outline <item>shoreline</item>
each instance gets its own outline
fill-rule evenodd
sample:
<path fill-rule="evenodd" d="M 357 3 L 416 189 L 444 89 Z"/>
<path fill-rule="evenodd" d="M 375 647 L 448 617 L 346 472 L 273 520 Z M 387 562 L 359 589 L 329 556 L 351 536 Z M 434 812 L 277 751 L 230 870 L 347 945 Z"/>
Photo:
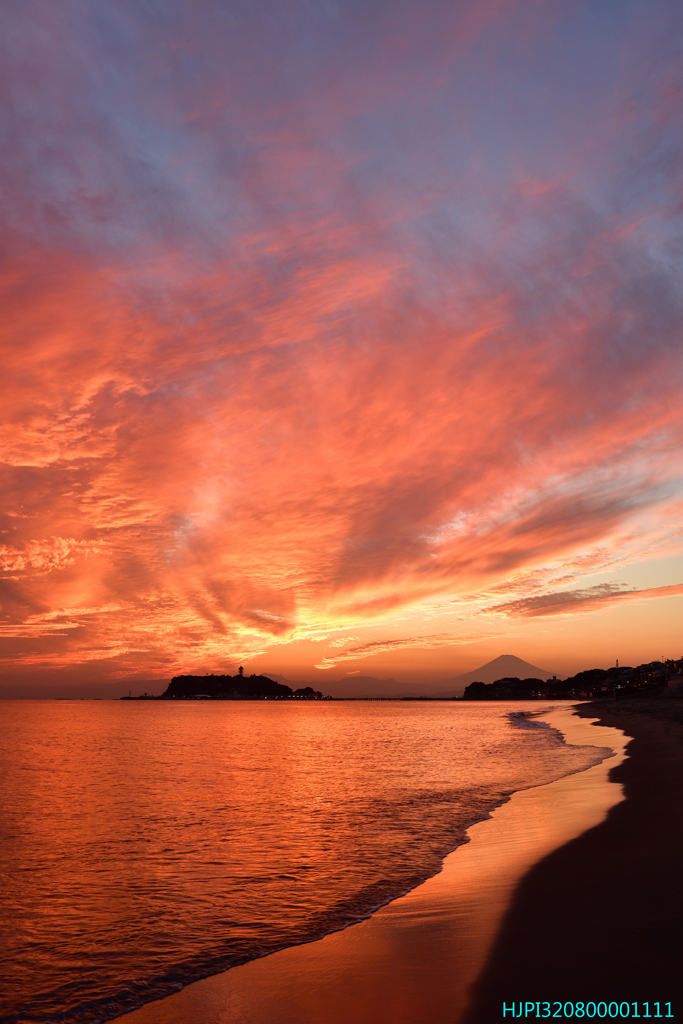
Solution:
<path fill-rule="evenodd" d="M 683 838 L 683 702 L 665 696 L 598 701 L 578 705 L 575 713 L 582 718 L 597 718 L 597 724 L 620 728 L 633 737 L 628 746 L 628 758 L 610 771 L 611 780 L 623 786 L 626 799 L 613 807 L 603 822 L 550 854 L 532 868 L 519 886 L 493 946 L 485 968 L 474 987 L 471 1006 L 462 1024 L 486 1024 L 502 1018 L 502 1002 L 521 1001 L 615 1001 L 641 1004 L 674 1001 L 678 992 L 681 952 L 680 923 L 683 906 L 680 861 Z"/>
<path fill-rule="evenodd" d="M 188 1020 L 210 1024 L 343 1024 L 349 1020 L 398 1024 L 454 1024 L 467 1010 L 470 988 L 483 969 L 501 921 L 519 883 L 532 864 L 603 819 L 609 807 L 621 798 L 621 788 L 607 781 L 614 758 L 549 784 L 513 793 L 510 799 L 468 830 L 469 842 L 445 857 L 441 871 L 363 921 L 315 941 L 285 949 L 192 984 L 181 991 L 120 1017 L 129 1024 L 179 1024 Z M 616 727 L 599 736 L 591 735 L 588 724 L 575 716 L 573 707 L 535 714 L 565 734 L 566 742 L 623 748 L 627 742 Z"/>

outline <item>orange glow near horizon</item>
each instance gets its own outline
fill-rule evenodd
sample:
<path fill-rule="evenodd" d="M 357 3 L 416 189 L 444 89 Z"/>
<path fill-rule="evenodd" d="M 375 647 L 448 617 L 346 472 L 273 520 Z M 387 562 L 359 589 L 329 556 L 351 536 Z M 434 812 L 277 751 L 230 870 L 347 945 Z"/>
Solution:
<path fill-rule="evenodd" d="M 165 15 L 104 4 L 102 25 L 31 2 L 17 17 L 20 48 L 3 70 L 13 102 L 17 146 L 5 169 L 9 198 L 3 262 L 4 331 L 0 449 L 4 502 L 0 523 L 0 662 L 4 682 L 163 679 L 180 672 L 265 671 L 313 681 L 351 673 L 429 681 L 459 674 L 505 652 L 563 674 L 598 665 L 679 656 L 683 586 L 681 304 L 675 259 L 681 218 L 669 151 L 681 141 L 680 66 L 664 56 L 653 71 L 668 16 L 662 3 L 648 36 L 638 18 L 607 4 L 600 61 L 564 6 L 465 3 L 455 12 L 400 3 L 391 22 L 355 7 L 314 19 L 292 4 L 296 31 L 241 13 L 231 29 L 215 3 L 202 0 L 195 11 Z M 578 60 L 587 79 L 574 100 L 571 68 Z M 551 97 L 515 116 L 532 90 Z M 589 115 L 581 105 L 584 88 L 596 98 Z M 491 102 L 492 72 L 504 81 Z"/>

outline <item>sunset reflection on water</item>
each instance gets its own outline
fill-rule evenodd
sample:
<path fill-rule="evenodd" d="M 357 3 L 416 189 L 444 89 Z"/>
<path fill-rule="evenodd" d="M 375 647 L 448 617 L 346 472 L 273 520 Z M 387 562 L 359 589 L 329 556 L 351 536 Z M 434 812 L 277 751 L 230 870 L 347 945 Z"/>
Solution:
<path fill-rule="evenodd" d="M 199 978 L 280 947 L 316 937 L 359 918 L 436 871 L 446 853 L 463 840 L 465 828 L 513 790 L 546 782 L 598 760 L 596 748 L 566 748 L 547 730 L 512 726 L 503 707 L 444 704 L 359 703 L 271 704 L 264 702 L 119 703 L 115 702 L 7 702 L 3 718 L 3 872 L 9 881 L 3 917 L 13 923 L 7 935 L 7 1014 L 30 1008 L 32 1022 L 52 1020 L 57 1009 L 67 1021 L 100 1021 Z"/>

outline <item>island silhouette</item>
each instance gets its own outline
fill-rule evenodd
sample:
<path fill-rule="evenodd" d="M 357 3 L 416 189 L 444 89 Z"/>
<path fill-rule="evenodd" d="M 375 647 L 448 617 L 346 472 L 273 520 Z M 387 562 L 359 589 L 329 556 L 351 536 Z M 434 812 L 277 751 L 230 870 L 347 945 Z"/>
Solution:
<path fill-rule="evenodd" d="M 293 690 L 288 686 L 261 675 L 245 676 L 241 667 L 238 675 L 211 675 L 205 676 L 183 675 L 173 677 L 164 693 L 156 697 L 145 695 L 138 698 L 126 697 L 120 698 L 125 700 L 146 699 L 160 700 L 189 699 L 222 700 L 253 700 L 257 699 L 298 700 L 317 700 L 324 699 L 322 693 L 308 686 Z"/>

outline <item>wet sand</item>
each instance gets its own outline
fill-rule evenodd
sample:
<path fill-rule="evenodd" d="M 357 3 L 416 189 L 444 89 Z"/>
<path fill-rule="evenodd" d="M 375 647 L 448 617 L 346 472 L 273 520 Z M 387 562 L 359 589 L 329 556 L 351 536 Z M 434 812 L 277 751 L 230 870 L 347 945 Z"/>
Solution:
<path fill-rule="evenodd" d="M 540 716 L 563 732 L 568 742 L 612 747 L 620 754 L 591 769 L 538 788 L 515 793 L 509 802 L 496 809 L 490 818 L 469 829 L 470 842 L 447 857 L 441 872 L 365 921 L 313 943 L 292 947 L 188 986 L 185 990 L 119 1018 L 129 1024 L 347 1024 L 352 1021 L 358 1024 L 457 1024 L 467 1009 L 471 987 L 483 970 L 505 913 L 522 878 L 536 862 L 605 819 L 608 809 L 623 798 L 620 784 L 607 781 L 611 768 L 622 759 L 626 740 L 619 726 L 597 730 L 565 709 Z M 500 1010 L 482 1019 L 499 1020 Z"/>
<path fill-rule="evenodd" d="M 634 738 L 628 747 L 628 759 L 611 771 L 611 778 L 623 786 L 626 799 L 611 810 L 604 822 L 551 854 L 529 872 L 520 885 L 475 990 L 473 1003 L 462 1024 L 485 1024 L 502 1019 L 502 1004 L 513 1000 L 650 1002 L 653 1016 L 655 1003 L 673 1001 L 672 1014 L 682 1016 L 683 967 L 681 857 L 683 842 L 683 700 L 664 696 L 652 699 L 622 699 L 580 705 L 578 715 L 598 717 L 600 723 L 621 728 Z"/>

